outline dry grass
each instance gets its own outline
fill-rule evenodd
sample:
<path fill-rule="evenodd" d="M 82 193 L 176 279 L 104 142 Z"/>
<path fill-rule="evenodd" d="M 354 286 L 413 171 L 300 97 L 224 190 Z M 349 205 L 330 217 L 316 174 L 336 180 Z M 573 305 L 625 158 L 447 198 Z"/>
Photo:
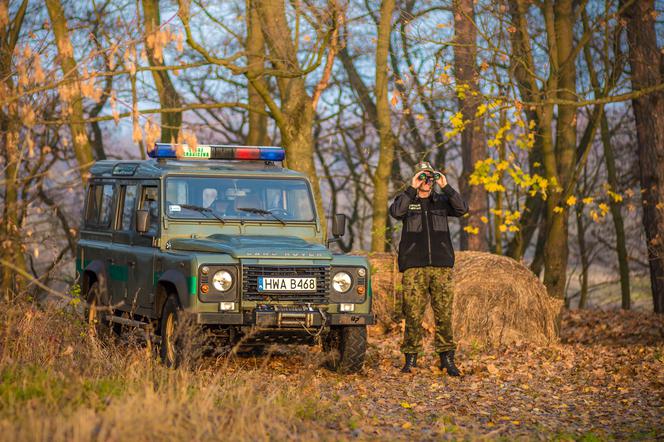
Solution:
<path fill-rule="evenodd" d="M 159 364 L 147 346 L 114 342 L 102 343 L 88 336 L 86 327 L 75 312 L 54 308 L 44 310 L 29 304 L 0 304 L 0 439 L 11 440 L 60 441 L 101 440 L 280 440 L 295 437 L 311 440 L 322 437 L 313 421 L 320 411 L 311 400 L 303 380 L 278 382 L 268 381 L 263 368 L 233 370 L 229 359 L 206 359 L 193 369 L 168 370 Z"/>

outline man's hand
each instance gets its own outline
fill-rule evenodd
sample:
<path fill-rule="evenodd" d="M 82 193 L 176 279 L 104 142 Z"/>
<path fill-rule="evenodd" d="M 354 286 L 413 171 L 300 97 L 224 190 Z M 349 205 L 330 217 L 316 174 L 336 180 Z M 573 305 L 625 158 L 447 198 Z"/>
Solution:
<path fill-rule="evenodd" d="M 420 187 L 424 181 L 419 179 L 419 177 L 420 173 L 418 173 L 412 178 L 411 182 L 411 186 L 416 189 L 419 189 Z"/>
<path fill-rule="evenodd" d="M 442 172 L 439 171 L 436 173 L 440 174 L 440 178 L 436 181 L 437 183 L 441 188 L 441 189 L 443 188 L 448 184 L 447 180 L 445 176 Z"/>

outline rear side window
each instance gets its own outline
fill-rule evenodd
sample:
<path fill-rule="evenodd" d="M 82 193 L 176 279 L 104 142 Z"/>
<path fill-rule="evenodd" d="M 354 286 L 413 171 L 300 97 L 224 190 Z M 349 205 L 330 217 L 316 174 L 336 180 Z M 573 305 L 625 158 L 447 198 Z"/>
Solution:
<path fill-rule="evenodd" d="M 89 187 L 88 200 L 88 204 L 86 214 L 86 225 L 98 227 L 109 227 L 113 206 L 114 185 L 110 184 L 94 184 Z"/>
<path fill-rule="evenodd" d="M 137 185 L 128 185 L 123 187 L 124 191 L 122 216 L 121 221 L 120 230 L 127 231 L 131 230 L 131 223 L 134 212 L 135 205 L 137 196 Z"/>

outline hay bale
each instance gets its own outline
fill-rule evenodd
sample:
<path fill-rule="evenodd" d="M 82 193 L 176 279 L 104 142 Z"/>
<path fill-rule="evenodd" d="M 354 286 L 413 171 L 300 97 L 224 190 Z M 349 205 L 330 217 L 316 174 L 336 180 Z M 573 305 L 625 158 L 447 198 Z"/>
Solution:
<path fill-rule="evenodd" d="M 455 290 L 455 297 L 453 309 L 453 324 L 456 339 L 463 343 L 470 344 L 474 343 L 492 347 L 517 343 L 528 342 L 539 345 L 544 345 L 557 341 L 556 326 L 556 318 L 562 307 L 562 301 L 549 297 L 543 284 L 526 266 L 508 257 L 488 253 L 467 251 L 457 252 L 454 276 Z"/>
<path fill-rule="evenodd" d="M 544 345 L 558 340 L 555 327 L 556 318 L 562 307 L 562 301 L 549 297 L 543 284 L 526 266 L 510 258 L 488 253 L 463 251 L 456 253 L 456 263 L 454 275 L 455 289 L 455 299 L 453 309 L 453 325 L 456 339 L 463 344 L 493 347 L 525 342 Z M 392 254 L 369 254 L 369 258 L 373 270 L 372 283 L 374 298 L 373 304 L 379 323 L 386 331 L 392 329 L 401 318 L 401 275 L 396 269 L 396 257 Z M 428 306 L 423 325 L 430 334 L 434 329 L 432 312 Z"/>

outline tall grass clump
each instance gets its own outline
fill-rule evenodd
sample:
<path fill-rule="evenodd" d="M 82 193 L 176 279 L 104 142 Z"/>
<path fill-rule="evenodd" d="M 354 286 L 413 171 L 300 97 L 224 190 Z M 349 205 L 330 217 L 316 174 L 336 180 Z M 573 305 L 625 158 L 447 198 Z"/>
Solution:
<path fill-rule="evenodd" d="M 312 388 L 287 379 L 277 383 L 261 368 L 238 369 L 229 359 L 208 358 L 178 370 L 166 369 L 154 356 L 154 350 L 143 344 L 114 339 L 103 340 L 90 336 L 80 313 L 73 309 L 16 301 L 0 301 L 0 440 L 66 441 L 169 440 L 259 440 L 292 438 L 317 439 L 316 424 L 306 416 L 320 413 L 311 409 Z M 305 414 L 303 406 L 310 407 Z"/>

